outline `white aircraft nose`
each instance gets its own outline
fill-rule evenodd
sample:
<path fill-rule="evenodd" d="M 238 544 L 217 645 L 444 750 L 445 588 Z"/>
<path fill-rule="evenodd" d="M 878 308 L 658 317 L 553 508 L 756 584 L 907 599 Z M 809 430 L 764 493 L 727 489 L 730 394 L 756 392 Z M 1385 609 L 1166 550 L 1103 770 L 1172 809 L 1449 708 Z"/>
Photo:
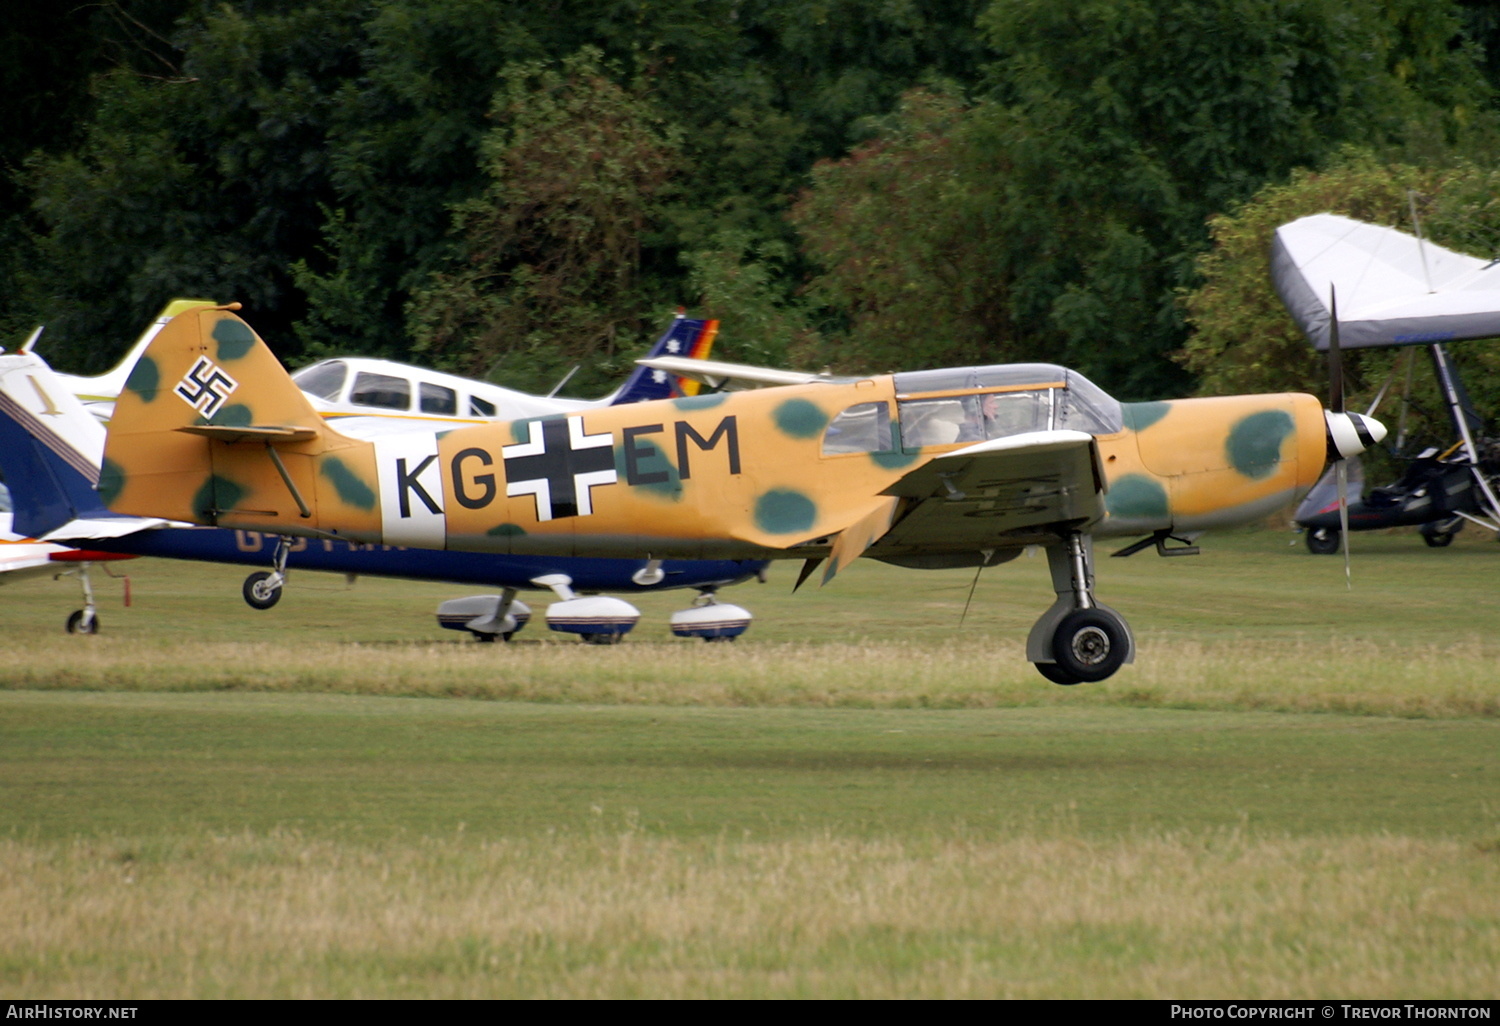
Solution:
<path fill-rule="evenodd" d="M 1325 417 L 1327 424 L 1330 459 L 1343 459 L 1358 455 L 1383 440 L 1387 434 L 1387 429 L 1380 421 L 1368 416 L 1351 412 L 1337 413 L 1325 409 Z"/>

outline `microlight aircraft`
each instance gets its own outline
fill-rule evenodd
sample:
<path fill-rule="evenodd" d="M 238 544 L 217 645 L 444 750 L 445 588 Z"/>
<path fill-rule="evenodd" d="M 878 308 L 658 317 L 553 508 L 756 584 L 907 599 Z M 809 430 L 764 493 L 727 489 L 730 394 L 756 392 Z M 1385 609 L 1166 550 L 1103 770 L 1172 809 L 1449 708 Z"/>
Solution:
<path fill-rule="evenodd" d="M 1448 343 L 1500 337 L 1500 263 L 1446 249 L 1415 234 L 1322 212 L 1280 226 L 1273 237 L 1271 257 L 1272 283 L 1299 328 L 1318 350 L 1328 350 L 1334 337 L 1344 349 L 1425 346 L 1456 440 L 1448 449 L 1429 448 L 1412 457 L 1400 479 L 1347 507 L 1347 530 L 1356 531 L 1420 524 L 1423 539 L 1432 547 L 1446 547 L 1466 520 L 1500 532 L 1500 502 L 1496 482 L 1500 475 L 1500 448 L 1494 439 L 1482 437 L 1483 423 L 1470 402 L 1447 348 Z M 1321 555 L 1339 550 L 1341 531 L 1339 505 L 1332 486 L 1316 486 L 1295 513 L 1295 521 L 1307 531 L 1308 549 Z M 1401 457 L 1405 430 L 1399 430 L 1394 447 Z M 1411 210 L 1413 225 L 1419 227 L 1414 201 Z M 1343 313 L 1334 317 L 1335 301 Z"/>
<path fill-rule="evenodd" d="M 824 563 L 824 583 L 862 554 L 910 568 L 984 566 L 1006 562 L 1032 544 L 1046 548 L 1056 599 L 1029 633 L 1026 655 L 1047 678 L 1063 685 L 1106 679 L 1134 657 L 1135 642 L 1124 618 L 1095 599 L 1092 536 L 1144 536 L 1125 550 L 1133 552 L 1190 532 L 1255 520 L 1293 500 L 1315 483 L 1327 459 L 1353 456 L 1383 436 L 1383 426 L 1357 414 L 1325 411 L 1312 395 L 1260 395 L 1123 405 L 1071 369 L 1045 364 L 1000 365 L 836 379 L 805 376 L 803 382 L 368 441 L 342 436 L 322 420 L 251 328 L 228 307 L 186 311 L 163 328 L 127 380 L 110 427 L 99 491 L 116 512 L 281 534 L 507 554 L 805 560 L 802 580 Z"/>

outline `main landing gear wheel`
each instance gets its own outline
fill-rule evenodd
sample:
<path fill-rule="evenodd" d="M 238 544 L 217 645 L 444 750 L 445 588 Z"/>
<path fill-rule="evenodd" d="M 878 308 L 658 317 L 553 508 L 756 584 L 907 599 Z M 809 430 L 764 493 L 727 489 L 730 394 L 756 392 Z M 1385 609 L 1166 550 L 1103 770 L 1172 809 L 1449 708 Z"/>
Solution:
<path fill-rule="evenodd" d="M 1111 676 L 1123 665 L 1129 649 L 1128 632 L 1123 622 L 1115 615 L 1098 607 L 1074 611 L 1062 620 L 1053 635 L 1053 654 L 1056 661 L 1052 666 L 1057 676 L 1072 679 L 1060 681 L 1041 668 L 1049 664 L 1037 664 L 1043 675 L 1057 683 L 1080 683 L 1101 681 Z"/>
<path fill-rule="evenodd" d="M 244 581 L 242 592 L 245 602 L 253 608 L 261 610 L 269 609 L 277 604 L 282 594 L 282 583 L 270 584 L 273 573 L 261 571 L 250 574 Z"/>
<path fill-rule="evenodd" d="M 1327 528 L 1318 528 L 1308 531 L 1307 536 L 1307 547 L 1311 553 L 1319 555 L 1330 555 L 1337 554 L 1340 550 L 1340 533 L 1337 529 Z"/>
<path fill-rule="evenodd" d="M 98 617 L 88 610 L 76 610 L 66 620 L 66 631 L 71 634 L 80 634 L 93 635 L 98 633 L 99 627 Z"/>
<path fill-rule="evenodd" d="M 1084 682 L 1066 673 L 1056 663 L 1034 663 L 1035 668 L 1048 680 L 1053 683 L 1065 686 L 1071 686 Z"/>

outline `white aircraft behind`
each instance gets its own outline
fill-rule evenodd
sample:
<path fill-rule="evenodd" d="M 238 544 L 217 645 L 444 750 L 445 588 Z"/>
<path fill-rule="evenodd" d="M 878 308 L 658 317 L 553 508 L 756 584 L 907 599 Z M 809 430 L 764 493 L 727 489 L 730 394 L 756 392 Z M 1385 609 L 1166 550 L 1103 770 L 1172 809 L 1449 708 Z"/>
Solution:
<path fill-rule="evenodd" d="M 341 357 L 318 362 L 296 372 L 292 377 L 324 418 L 335 423 L 341 432 L 365 439 L 420 428 L 430 431 L 433 420 L 472 424 L 494 419 L 515 420 L 680 395 L 685 386 L 662 369 L 640 367 L 613 393 L 594 400 L 532 395 L 498 385 L 395 362 L 367 357 Z M 138 358 L 160 330 L 174 316 L 195 306 L 212 305 L 210 301 L 179 299 L 168 304 L 116 367 L 101 375 L 91 377 L 54 373 L 100 422 L 108 422 L 115 402 Z M 704 358 L 711 350 L 719 322 L 690 320 L 680 312 L 646 357 Z M 20 350 L 30 353 L 40 333 L 39 328 Z"/>

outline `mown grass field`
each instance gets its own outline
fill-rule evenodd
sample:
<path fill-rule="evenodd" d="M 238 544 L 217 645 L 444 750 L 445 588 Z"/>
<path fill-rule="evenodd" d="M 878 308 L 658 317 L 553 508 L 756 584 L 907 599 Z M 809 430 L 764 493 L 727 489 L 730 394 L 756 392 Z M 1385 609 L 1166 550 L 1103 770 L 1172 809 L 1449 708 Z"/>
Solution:
<path fill-rule="evenodd" d="M 1355 537 L 1355 590 L 1345 590 L 1341 560 L 1309 556 L 1281 531 L 1209 536 L 1199 558 L 1101 560 L 1099 596 L 1132 620 L 1140 661 L 1103 685 L 1057 688 L 1023 662 L 1024 633 L 1051 597 L 1042 557 L 984 572 L 962 625 L 972 573 L 922 573 L 862 563 L 828 587 L 790 595 L 791 567 L 724 595 L 756 612 L 751 633 L 732 646 L 673 640 L 664 626 L 681 595 L 644 598 L 642 627 L 614 649 L 550 639 L 538 620 L 514 645 L 481 646 L 437 629 L 430 613 L 455 587 L 302 575 L 272 612 L 250 612 L 237 597 L 243 571 L 156 562 L 131 564 L 135 605 L 120 609 L 117 585 L 101 585 L 102 636 L 64 636 L 72 586 L 39 580 L 0 587 L 0 986 L 15 996 L 141 997 L 490 996 L 1431 997 L 1494 998 L 1500 940 L 1500 641 L 1495 640 L 1500 545 L 1467 532 L 1451 549 L 1429 552 L 1413 533 Z"/>

